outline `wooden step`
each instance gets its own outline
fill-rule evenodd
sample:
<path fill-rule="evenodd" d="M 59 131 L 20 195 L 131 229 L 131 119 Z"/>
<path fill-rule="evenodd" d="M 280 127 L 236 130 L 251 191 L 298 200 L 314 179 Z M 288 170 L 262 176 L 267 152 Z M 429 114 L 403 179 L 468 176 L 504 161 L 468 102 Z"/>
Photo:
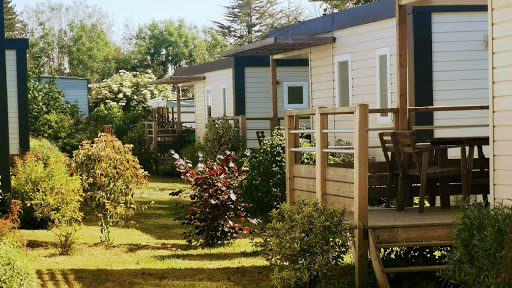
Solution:
<path fill-rule="evenodd" d="M 431 265 L 427 266 L 423 266 L 403 267 L 393 267 L 383 268 L 384 273 L 402 273 L 417 272 L 434 271 L 438 271 L 448 269 L 448 265 Z"/>
<path fill-rule="evenodd" d="M 414 242 L 394 243 L 388 243 L 376 244 L 377 249 L 384 248 L 405 247 L 433 247 L 444 246 L 448 246 L 453 244 L 452 241 L 424 241 L 420 242 Z"/>

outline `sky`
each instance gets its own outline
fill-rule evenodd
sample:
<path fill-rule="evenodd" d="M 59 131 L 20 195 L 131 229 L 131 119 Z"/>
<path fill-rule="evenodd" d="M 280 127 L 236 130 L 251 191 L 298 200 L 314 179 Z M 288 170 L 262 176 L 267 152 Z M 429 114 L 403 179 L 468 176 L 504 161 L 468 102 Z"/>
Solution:
<path fill-rule="evenodd" d="M 82 0 L 91 5 L 95 5 L 100 7 L 110 15 L 114 22 L 114 30 L 120 33 L 126 21 L 137 26 L 156 20 L 177 19 L 182 18 L 189 24 L 194 24 L 200 26 L 211 26 L 211 20 L 223 20 L 224 6 L 229 4 L 231 0 Z M 32 5 L 42 2 L 46 2 L 49 0 L 11 0 L 18 12 L 21 12 L 26 5 Z M 74 0 L 51 0 L 51 2 L 55 2 L 72 3 Z M 305 5 L 311 6 L 307 0 L 300 0 Z"/>

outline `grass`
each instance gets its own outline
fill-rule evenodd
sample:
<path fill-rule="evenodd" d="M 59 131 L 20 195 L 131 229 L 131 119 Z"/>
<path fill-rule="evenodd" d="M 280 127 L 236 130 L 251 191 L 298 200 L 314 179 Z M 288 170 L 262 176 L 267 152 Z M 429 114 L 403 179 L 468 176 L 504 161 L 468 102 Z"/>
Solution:
<path fill-rule="evenodd" d="M 49 231 L 35 230 L 21 230 L 28 243 L 29 253 L 44 287 L 269 287 L 271 270 L 267 263 L 255 251 L 249 239 L 239 239 L 227 247 L 211 249 L 200 249 L 185 242 L 182 234 L 186 229 L 174 219 L 186 212 L 178 204 L 186 203 L 184 199 L 171 198 L 168 194 L 172 190 L 189 188 L 177 178 L 168 178 L 152 177 L 148 186 L 137 191 L 136 200 L 142 207 L 147 206 L 145 210 L 139 212 L 123 227 L 113 227 L 111 233 L 114 244 L 108 248 L 99 244 L 99 228 L 94 220 L 89 216 L 80 232 L 77 249 L 71 256 L 60 256 L 56 247 L 57 241 L 56 236 Z"/>

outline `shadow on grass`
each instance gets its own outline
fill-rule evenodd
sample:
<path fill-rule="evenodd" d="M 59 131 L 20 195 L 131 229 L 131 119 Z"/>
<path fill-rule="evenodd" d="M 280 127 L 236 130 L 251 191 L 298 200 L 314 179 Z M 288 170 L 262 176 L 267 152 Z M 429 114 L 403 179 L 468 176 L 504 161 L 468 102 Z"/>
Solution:
<path fill-rule="evenodd" d="M 185 251 L 197 249 L 198 248 L 188 244 L 170 243 L 162 243 L 159 245 L 135 244 L 120 244 L 115 246 L 118 247 L 125 247 L 127 253 L 133 253 L 144 250 L 156 250 L 179 251 Z"/>
<path fill-rule="evenodd" d="M 220 253 L 216 252 L 216 253 L 192 254 L 180 254 L 166 255 L 154 256 L 152 257 L 160 261 L 167 260 L 178 259 L 182 260 L 197 261 L 224 261 L 239 258 L 245 258 L 256 257 L 260 254 L 257 252 L 249 252 L 227 253 Z"/>
<path fill-rule="evenodd" d="M 56 244 L 52 242 L 48 241 L 30 240 L 28 240 L 26 246 L 27 247 L 31 249 L 46 248 L 52 248 L 56 246 Z"/>
<path fill-rule="evenodd" d="M 206 269 L 207 268 L 195 269 L 98 269 L 93 270 L 83 269 L 57 270 L 38 270 L 38 275 L 43 283 L 43 287 L 157 287 L 268 287 L 271 268 L 267 266 L 253 266 L 249 267 Z"/>

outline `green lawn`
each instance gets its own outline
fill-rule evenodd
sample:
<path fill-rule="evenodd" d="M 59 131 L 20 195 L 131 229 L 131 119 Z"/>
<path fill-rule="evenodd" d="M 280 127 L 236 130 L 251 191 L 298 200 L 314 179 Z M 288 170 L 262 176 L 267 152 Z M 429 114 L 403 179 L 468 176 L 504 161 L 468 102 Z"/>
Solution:
<path fill-rule="evenodd" d="M 268 287 L 271 270 L 266 262 L 254 251 L 250 239 L 241 239 L 226 247 L 213 249 L 199 249 L 184 242 L 182 233 L 186 230 L 174 219 L 185 211 L 177 205 L 187 200 L 168 197 L 169 191 L 177 189 L 187 189 L 186 185 L 181 184 L 181 179 L 151 177 L 149 186 L 139 189 L 136 201 L 147 208 L 139 212 L 122 227 L 113 227 L 111 234 L 114 243 L 109 249 L 99 244 L 99 228 L 92 217 L 88 218 L 80 232 L 79 243 L 76 252 L 69 256 L 59 256 L 56 247 L 57 237 L 49 231 L 34 231 L 22 230 L 30 249 L 29 253 L 44 287 Z"/>

